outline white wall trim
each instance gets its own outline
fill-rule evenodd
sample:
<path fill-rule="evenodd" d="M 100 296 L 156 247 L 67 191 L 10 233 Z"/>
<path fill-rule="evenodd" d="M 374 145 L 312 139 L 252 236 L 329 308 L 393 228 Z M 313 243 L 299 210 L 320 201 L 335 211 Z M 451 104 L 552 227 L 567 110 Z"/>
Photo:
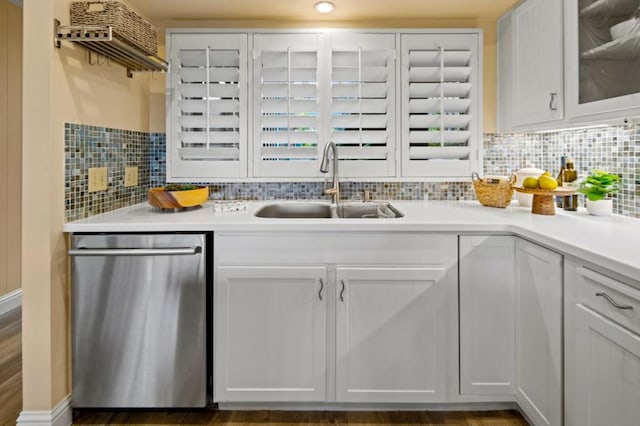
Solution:
<path fill-rule="evenodd" d="M 18 289 L 14 291 L 0 297 L 0 315 L 10 311 L 22 305 L 22 289 Z"/>
<path fill-rule="evenodd" d="M 51 410 L 27 411 L 22 411 L 17 420 L 17 426 L 70 426 L 72 423 L 72 416 L 71 397 L 69 395 Z"/>

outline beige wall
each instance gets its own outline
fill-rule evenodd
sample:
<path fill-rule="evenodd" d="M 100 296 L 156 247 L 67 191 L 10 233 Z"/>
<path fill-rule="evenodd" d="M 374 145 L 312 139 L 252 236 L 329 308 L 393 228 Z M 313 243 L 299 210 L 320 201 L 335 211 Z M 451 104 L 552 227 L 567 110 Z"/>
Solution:
<path fill-rule="evenodd" d="M 451 20 L 423 20 L 390 20 L 384 21 L 330 22 L 246 21 L 169 21 L 161 23 L 160 34 L 164 34 L 165 28 L 482 28 L 484 40 L 483 59 L 483 133 L 495 133 L 496 125 L 496 76 L 497 52 L 496 21 L 463 19 Z M 165 86 L 163 75 L 158 75 L 152 84 L 150 128 L 152 132 L 165 132 Z M 160 42 L 164 44 L 164 40 L 161 36 Z M 164 52 L 164 45 L 160 51 Z"/>
<path fill-rule="evenodd" d="M 22 71 L 22 9 L 7 0 L 0 0 L 0 297 L 20 288 L 20 259 L 21 193 L 22 101 L 21 91 Z"/>
<path fill-rule="evenodd" d="M 144 74 L 128 79 L 124 68 L 117 65 L 90 66 L 87 62 L 87 51 L 64 41 L 61 49 L 53 48 L 53 18 L 59 18 L 63 24 L 68 24 L 70 0 L 26 0 L 24 7 L 24 47 L 29 54 L 24 56 L 24 80 L 30 83 L 23 88 L 23 146 L 23 214 L 22 245 L 23 327 L 23 410 L 49 410 L 69 394 L 70 338 L 68 329 L 69 307 L 66 243 L 63 232 L 64 216 L 64 123 L 69 122 L 140 131 L 149 131 L 149 74 Z"/>

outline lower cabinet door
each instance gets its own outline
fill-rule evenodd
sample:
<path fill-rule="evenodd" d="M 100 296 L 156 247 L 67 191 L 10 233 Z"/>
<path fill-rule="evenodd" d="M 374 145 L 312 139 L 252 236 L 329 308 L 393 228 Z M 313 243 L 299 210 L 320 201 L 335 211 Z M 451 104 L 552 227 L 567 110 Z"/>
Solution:
<path fill-rule="evenodd" d="M 570 424 L 584 426 L 619 425 L 637 425 L 640 421 L 640 336 L 617 324 L 584 306 L 578 303 L 574 308 L 575 356 L 575 374 L 567 385 L 569 391 L 567 397 L 569 404 L 574 404 L 572 408 L 575 418 Z"/>
<path fill-rule="evenodd" d="M 513 395 L 515 388 L 514 382 L 515 370 L 515 273 L 515 240 L 513 236 L 461 236 L 459 241 L 460 247 L 459 265 L 460 353 L 460 394 L 465 395 Z"/>
<path fill-rule="evenodd" d="M 215 313 L 214 361 L 215 365 L 214 398 L 216 402 L 324 401 L 326 397 L 326 308 L 327 280 L 326 267 L 231 267 L 219 266 L 216 270 L 214 289 Z"/>
<path fill-rule="evenodd" d="M 563 283 L 562 256 L 552 251 L 518 238 L 516 242 L 516 397 L 520 406 L 536 426 L 560 426 L 562 422 L 562 306 Z"/>
<path fill-rule="evenodd" d="M 336 278 L 337 307 L 336 312 L 336 397 L 338 402 L 431 402 L 444 401 L 446 393 L 446 320 L 445 315 L 446 271 L 444 267 L 424 268 L 356 268 L 338 267 Z"/>

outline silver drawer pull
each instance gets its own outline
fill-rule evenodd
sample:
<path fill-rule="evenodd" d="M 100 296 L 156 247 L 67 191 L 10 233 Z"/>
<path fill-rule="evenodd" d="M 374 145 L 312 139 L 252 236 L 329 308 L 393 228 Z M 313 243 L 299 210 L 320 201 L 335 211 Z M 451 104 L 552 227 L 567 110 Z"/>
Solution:
<path fill-rule="evenodd" d="M 633 310 L 633 306 L 629 305 L 620 305 L 616 302 L 609 296 L 605 293 L 603 292 L 599 292 L 595 294 L 595 295 L 599 297 L 602 297 L 613 306 L 618 309 L 625 310 Z"/>
<path fill-rule="evenodd" d="M 324 300 L 323 299 L 322 296 L 322 292 L 324 288 L 324 280 L 321 278 L 319 279 L 320 283 L 320 287 L 318 295 L 320 301 Z"/>
<path fill-rule="evenodd" d="M 341 289 L 339 297 L 341 302 L 344 302 L 344 298 L 343 297 L 345 289 L 345 284 L 344 280 L 340 280 L 341 284 Z"/>

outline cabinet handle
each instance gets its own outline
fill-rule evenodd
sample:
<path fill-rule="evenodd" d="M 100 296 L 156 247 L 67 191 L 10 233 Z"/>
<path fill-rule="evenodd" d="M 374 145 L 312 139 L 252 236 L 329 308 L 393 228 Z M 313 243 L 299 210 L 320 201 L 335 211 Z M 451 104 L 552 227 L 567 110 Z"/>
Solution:
<path fill-rule="evenodd" d="M 68 251 L 68 256 L 107 256 L 111 257 L 120 256 L 168 256 L 189 255 L 193 255 L 202 253 L 202 246 L 196 246 L 194 247 L 157 248 L 123 248 L 119 249 L 115 248 L 91 248 L 79 247 Z"/>
<path fill-rule="evenodd" d="M 341 284 L 341 289 L 339 297 L 340 297 L 340 301 L 344 302 L 343 294 L 344 294 L 345 289 L 345 285 L 344 280 L 340 280 Z"/>
<path fill-rule="evenodd" d="M 324 300 L 323 299 L 322 296 L 322 292 L 324 288 L 324 281 L 321 277 L 319 280 L 321 285 L 319 291 L 318 296 L 320 301 Z"/>
<path fill-rule="evenodd" d="M 552 111 L 557 111 L 558 107 L 557 106 L 557 93 L 555 92 L 551 92 L 550 94 L 549 109 Z"/>
<path fill-rule="evenodd" d="M 629 305 L 620 305 L 616 302 L 609 296 L 605 293 L 603 292 L 599 292 L 594 295 L 601 297 L 602 297 L 613 306 L 618 309 L 625 310 L 633 310 L 633 306 Z"/>

